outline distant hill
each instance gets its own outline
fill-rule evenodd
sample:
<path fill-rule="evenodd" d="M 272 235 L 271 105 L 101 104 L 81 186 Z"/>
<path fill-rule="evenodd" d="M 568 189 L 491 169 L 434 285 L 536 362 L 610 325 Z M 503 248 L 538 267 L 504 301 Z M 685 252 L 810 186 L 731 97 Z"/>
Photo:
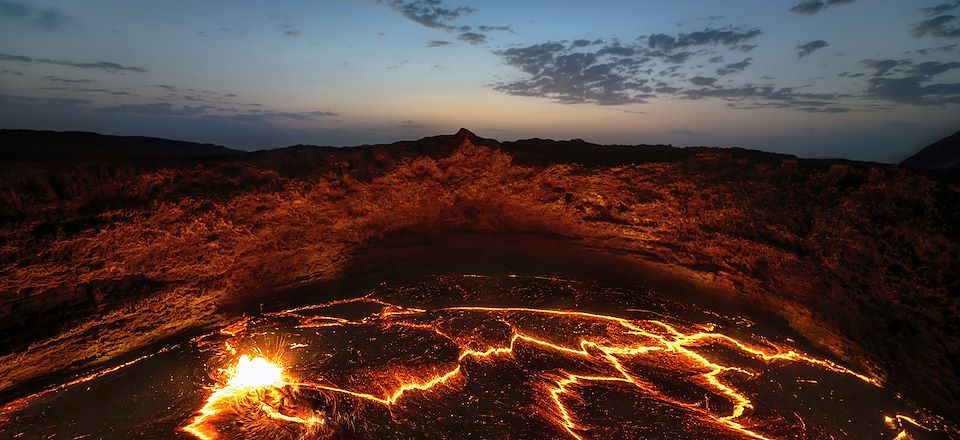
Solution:
<path fill-rule="evenodd" d="M 936 177 L 951 179 L 960 179 L 960 131 L 938 141 L 901 162 L 901 166 L 922 170 Z"/>
<path fill-rule="evenodd" d="M 453 153 L 466 139 L 475 145 L 501 150 L 513 156 L 515 162 L 528 165 L 544 165 L 564 163 L 588 166 L 615 166 L 631 164 L 680 162 L 697 155 L 722 153 L 733 159 L 772 163 L 779 163 L 784 160 L 797 160 L 801 167 L 824 168 L 834 164 L 845 164 L 853 166 L 870 166 L 870 163 L 840 159 L 799 159 L 792 155 L 740 148 L 698 147 L 675 147 L 671 145 L 599 145 L 579 139 L 557 140 L 535 138 L 504 142 L 480 137 L 463 127 L 455 134 L 426 137 L 418 140 L 400 141 L 389 144 L 338 147 L 302 145 L 250 152 L 236 150 L 216 145 L 147 137 L 101 135 L 87 132 L 63 132 L 5 129 L 0 131 L 0 156 L 6 164 L 30 163 L 39 164 L 83 164 L 110 163 L 133 164 L 142 166 L 184 164 L 212 161 L 242 161 L 272 168 L 286 175 L 295 176 L 309 175 L 322 170 L 363 170 L 363 174 L 375 174 L 410 157 L 443 157 Z"/>
<path fill-rule="evenodd" d="M 44 163 L 124 162 L 163 162 L 232 157 L 245 153 L 216 145 L 171 140 L 147 137 L 115 136 L 84 132 L 66 132 L 2 129 L 0 133 L 0 157 L 5 163 L 40 162 Z"/>
<path fill-rule="evenodd" d="M 297 174 L 328 167 L 337 162 L 347 161 L 354 165 L 365 162 L 390 162 L 397 158 L 426 156 L 437 158 L 451 154 L 464 141 L 511 153 L 520 163 L 541 165 L 557 163 L 573 163 L 590 166 L 600 165 L 611 166 L 634 163 L 671 162 L 681 161 L 697 154 L 725 152 L 736 158 L 778 162 L 795 156 L 738 148 L 692 147 L 681 148 L 670 145 L 602 145 L 590 143 L 580 139 L 561 141 L 535 138 L 502 143 L 493 139 L 482 138 L 466 129 L 460 129 L 456 134 L 431 136 L 416 140 L 396 142 L 389 144 L 348 147 L 329 147 L 302 145 L 251 152 L 239 151 L 216 145 L 147 137 L 101 135 L 87 132 L 63 132 L 5 129 L 0 131 L 0 155 L 6 163 L 54 163 L 69 164 L 102 162 L 147 164 L 152 163 L 189 162 L 226 159 L 250 161 Z"/>

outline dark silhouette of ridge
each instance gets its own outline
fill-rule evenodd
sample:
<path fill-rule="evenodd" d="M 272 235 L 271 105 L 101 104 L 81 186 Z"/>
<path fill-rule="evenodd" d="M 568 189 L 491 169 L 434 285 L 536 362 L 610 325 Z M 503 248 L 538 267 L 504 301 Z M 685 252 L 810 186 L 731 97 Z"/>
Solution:
<path fill-rule="evenodd" d="M 911 168 L 921 170 L 934 177 L 946 179 L 960 179 L 960 132 L 957 132 L 926 147 L 910 157 L 901 162 L 902 166 Z"/>
<path fill-rule="evenodd" d="M 147 137 L 102 135 L 88 132 L 67 132 L 3 129 L 0 133 L 0 155 L 6 163 L 38 162 L 51 163 L 120 162 L 150 162 L 191 161 L 242 156 L 243 152 L 216 145 Z"/>
<path fill-rule="evenodd" d="M 102 135 L 88 132 L 66 132 L 0 129 L 0 155 L 7 164 L 28 163 L 66 164 L 113 163 L 142 165 L 234 161 L 247 161 L 272 167 L 287 175 L 304 175 L 318 170 L 367 168 L 370 172 L 394 165 L 404 157 L 425 157 L 438 158 L 448 156 L 467 141 L 476 146 L 498 149 L 511 154 L 515 162 L 528 165 L 543 165 L 567 163 L 589 166 L 613 166 L 633 164 L 682 161 L 697 155 L 720 154 L 730 158 L 778 164 L 784 160 L 797 160 L 800 166 L 820 168 L 840 163 L 855 166 L 866 166 L 871 163 L 840 159 L 799 159 L 793 155 L 738 148 L 702 147 L 675 147 L 671 145 L 600 145 L 577 139 L 561 141 L 537 138 L 503 142 L 478 136 L 466 128 L 461 128 L 457 133 L 425 137 L 421 139 L 383 144 L 343 147 L 300 145 L 249 152 L 236 150 L 216 145 L 147 137 Z M 907 163 L 903 165 L 925 169 L 930 168 Z"/>

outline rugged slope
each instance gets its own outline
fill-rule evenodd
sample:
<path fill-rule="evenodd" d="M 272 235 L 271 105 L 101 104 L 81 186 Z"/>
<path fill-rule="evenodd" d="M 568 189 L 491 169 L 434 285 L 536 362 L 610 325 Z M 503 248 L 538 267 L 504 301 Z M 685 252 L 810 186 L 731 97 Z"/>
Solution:
<path fill-rule="evenodd" d="M 745 150 L 603 147 L 584 143 L 535 140 L 501 143 L 462 130 L 458 134 L 387 145 L 337 149 L 307 146 L 166 164 L 51 163 L 3 166 L 0 178 L 0 316 L 0 393 L 9 397 L 56 375 L 114 359 L 175 335 L 223 322 L 238 301 L 263 301 L 288 289 L 336 279 L 351 266 L 362 248 L 366 253 L 387 241 L 437 239 L 451 233 L 492 234 L 519 233 L 540 235 L 627 257 L 780 316 L 813 343 L 849 362 L 886 375 L 908 394 L 947 416 L 960 412 L 960 187 L 893 166 L 809 161 Z"/>
<path fill-rule="evenodd" d="M 926 171 L 936 177 L 951 179 L 956 179 L 960 178 L 960 131 L 938 141 L 925 148 L 901 162 L 902 166 Z"/>

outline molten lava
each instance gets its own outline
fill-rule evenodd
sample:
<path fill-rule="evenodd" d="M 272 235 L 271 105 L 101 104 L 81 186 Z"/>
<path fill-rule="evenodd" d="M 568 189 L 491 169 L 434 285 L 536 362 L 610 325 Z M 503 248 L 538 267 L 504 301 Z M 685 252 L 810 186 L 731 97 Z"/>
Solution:
<path fill-rule="evenodd" d="M 242 355 L 236 364 L 225 372 L 228 378 L 225 385 L 213 391 L 196 418 L 183 429 L 201 439 L 208 440 L 216 438 L 219 431 L 206 425 L 208 419 L 226 411 L 234 411 L 239 406 L 251 406 L 262 413 L 261 417 L 302 425 L 307 432 L 313 432 L 315 428 L 326 424 L 322 414 L 315 413 L 304 416 L 283 413 L 283 407 L 288 405 L 287 399 L 291 391 L 288 384 L 284 379 L 281 366 L 261 356 L 253 357 Z"/>
<path fill-rule="evenodd" d="M 780 396 L 759 384 L 771 382 L 776 389 L 784 390 L 784 371 L 802 375 L 816 374 L 826 382 L 882 389 L 880 379 L 763 339 L 738 337 L 714 331 L 714 324 L 692 325 L 649 319 L 629 319 L 587 312 L 531 308 L 453 307 L 430 310 L 407 308 L 366 297 L 283 311 L 231 326 L 224 356 L 268 346 L 279 347 L 273 355 L 298 373 L 296 380 L 264 357 L 242 356 L 185 430 L 203 440 L 218 437 L 262 437 L 284 431 L 291 438 L 329 438 L 336 434 L 372 438 L 455 437 L 469 433 L 485 438 L 517 421 L 539 428 L 514 433 L 521 437 L 609 438 L 616 436 L 642 437 L 644 432 L 655 433 L 662 415 L 650 414 L 653 408 L 682 426 L 680 431 L 690 437 L 774 439 L 826 435 L 827 431 L 815 427 L 817 419 L 777 407 Z M 356 320 L 325 314 L 331 307 L 369 307 L 373 312 Z M 640 408 L 627 425 L 610 427 L 612 416 L 633 404 Z M 883 419 L 878 413 L 877 420 L 906 435 L 902 421 L 927 429 L 906 415 Z M 594 406 L 595 395 L 613 394 L 619 402 L 606 408 Z M 797 376 L 794 387 L 817 386 L 821 381 Z M 231 426 L 243 429 L 239 434 L 223 431 Z M 447 425 L 441 420 L 453 417 L 454 423 Z M 479 420 L 468 423 L 467 415 Z M 348 333 L 360 333 L 355 340 Z"/>
<path fill-rule="evenodd" d="M 282 376 L 282 370 L 279 365 L 270 362 L 262 357 L 257 357 L 251 360 L 248 355 L 241 356 L 234 372 L 227 386 L 240 389 L 249 388 L 258 388 L 270 386 L 278 387 L 283 385 Z"/>
<path fill-rule="evenodd" d="M 757 439 L 859 438 L 933 440 L 960 438 L 960 430 L 949 421 L 918 406 L 873 372 L 858 371 L 802 349 L 783 328 L 663 299 L 652 292 L 599 288 L 559 278 L 538 277 L 493 279 L 470 275 L 386 288 L 371 296 L 337 300 L 248 317 L 207 334 L 170 345 L 122 363 L 87 373 L 0 407 L 0 438 L 174 438 L 178 432 L 200 439 L 402 439 L 417 438 L 630 439 L 634 438 Z M 516 307 L 492 307 L 504 303 L 523 304 Z"/>

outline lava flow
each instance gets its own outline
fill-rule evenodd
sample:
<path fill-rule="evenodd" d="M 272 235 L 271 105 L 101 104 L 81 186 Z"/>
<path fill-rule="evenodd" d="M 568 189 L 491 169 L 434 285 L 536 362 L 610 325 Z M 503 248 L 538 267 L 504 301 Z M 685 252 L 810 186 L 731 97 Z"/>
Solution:
<path fill-rule="evenodd" d="M 733 336 L 715 331 L 715 326 L 646 319 L 629 319 L 586 312 L 531 308 L 453 307 L 430 310 L 406 308 L 368 297 L 363 297 L 269 314 L 261 318 L 244 320 L 226 330 L 220 357 L 228 368 L 219 371 L 219 381 L 198 413 L 183 430 L 203 440 L 238 437 L 311 438 L 355 437 L 370 438 L 458 438 L 467 435 L 482 438 L 636 438 L 674 436 L 684 438 L 819 438 L 846 434 L 844 427 L 830 426 L 830 408 L 823 409 L 824 395 L 835 396 L 832 387 L 855 388 L 868 395 L 882 391 L 882 380 L 754 335 Z M 867 423 L 887 438 L 908 438 L 903 421 L 928 429 L 907 415 L 885 416 L 878 414 Z M 803 401 L 820 395 L 818 403 Z"/>
<path fill-rule="evenodd" d="M 253 358 L 243 354 L 239 359 L 236 365 L 222 373 L 228 378 L 226 384 L 213 392 L 193 422 L 184 430 L 204 440 L 215 438 L 216 434 L 205 430 L 204 425 L 207 418 L 225 411 L 235 410 L 242 405 L 253 406 L 261 411 L 264 416 L 283 422 L 295 423 L 303 426 L 307 432 L 312 432 L 326 423 L 322 413 L 313 413 L 303 416 L 289 415 L 276 408 L 285 405 L 291 390 L 283 374 L 282 367 L 260 356 Z"/>

